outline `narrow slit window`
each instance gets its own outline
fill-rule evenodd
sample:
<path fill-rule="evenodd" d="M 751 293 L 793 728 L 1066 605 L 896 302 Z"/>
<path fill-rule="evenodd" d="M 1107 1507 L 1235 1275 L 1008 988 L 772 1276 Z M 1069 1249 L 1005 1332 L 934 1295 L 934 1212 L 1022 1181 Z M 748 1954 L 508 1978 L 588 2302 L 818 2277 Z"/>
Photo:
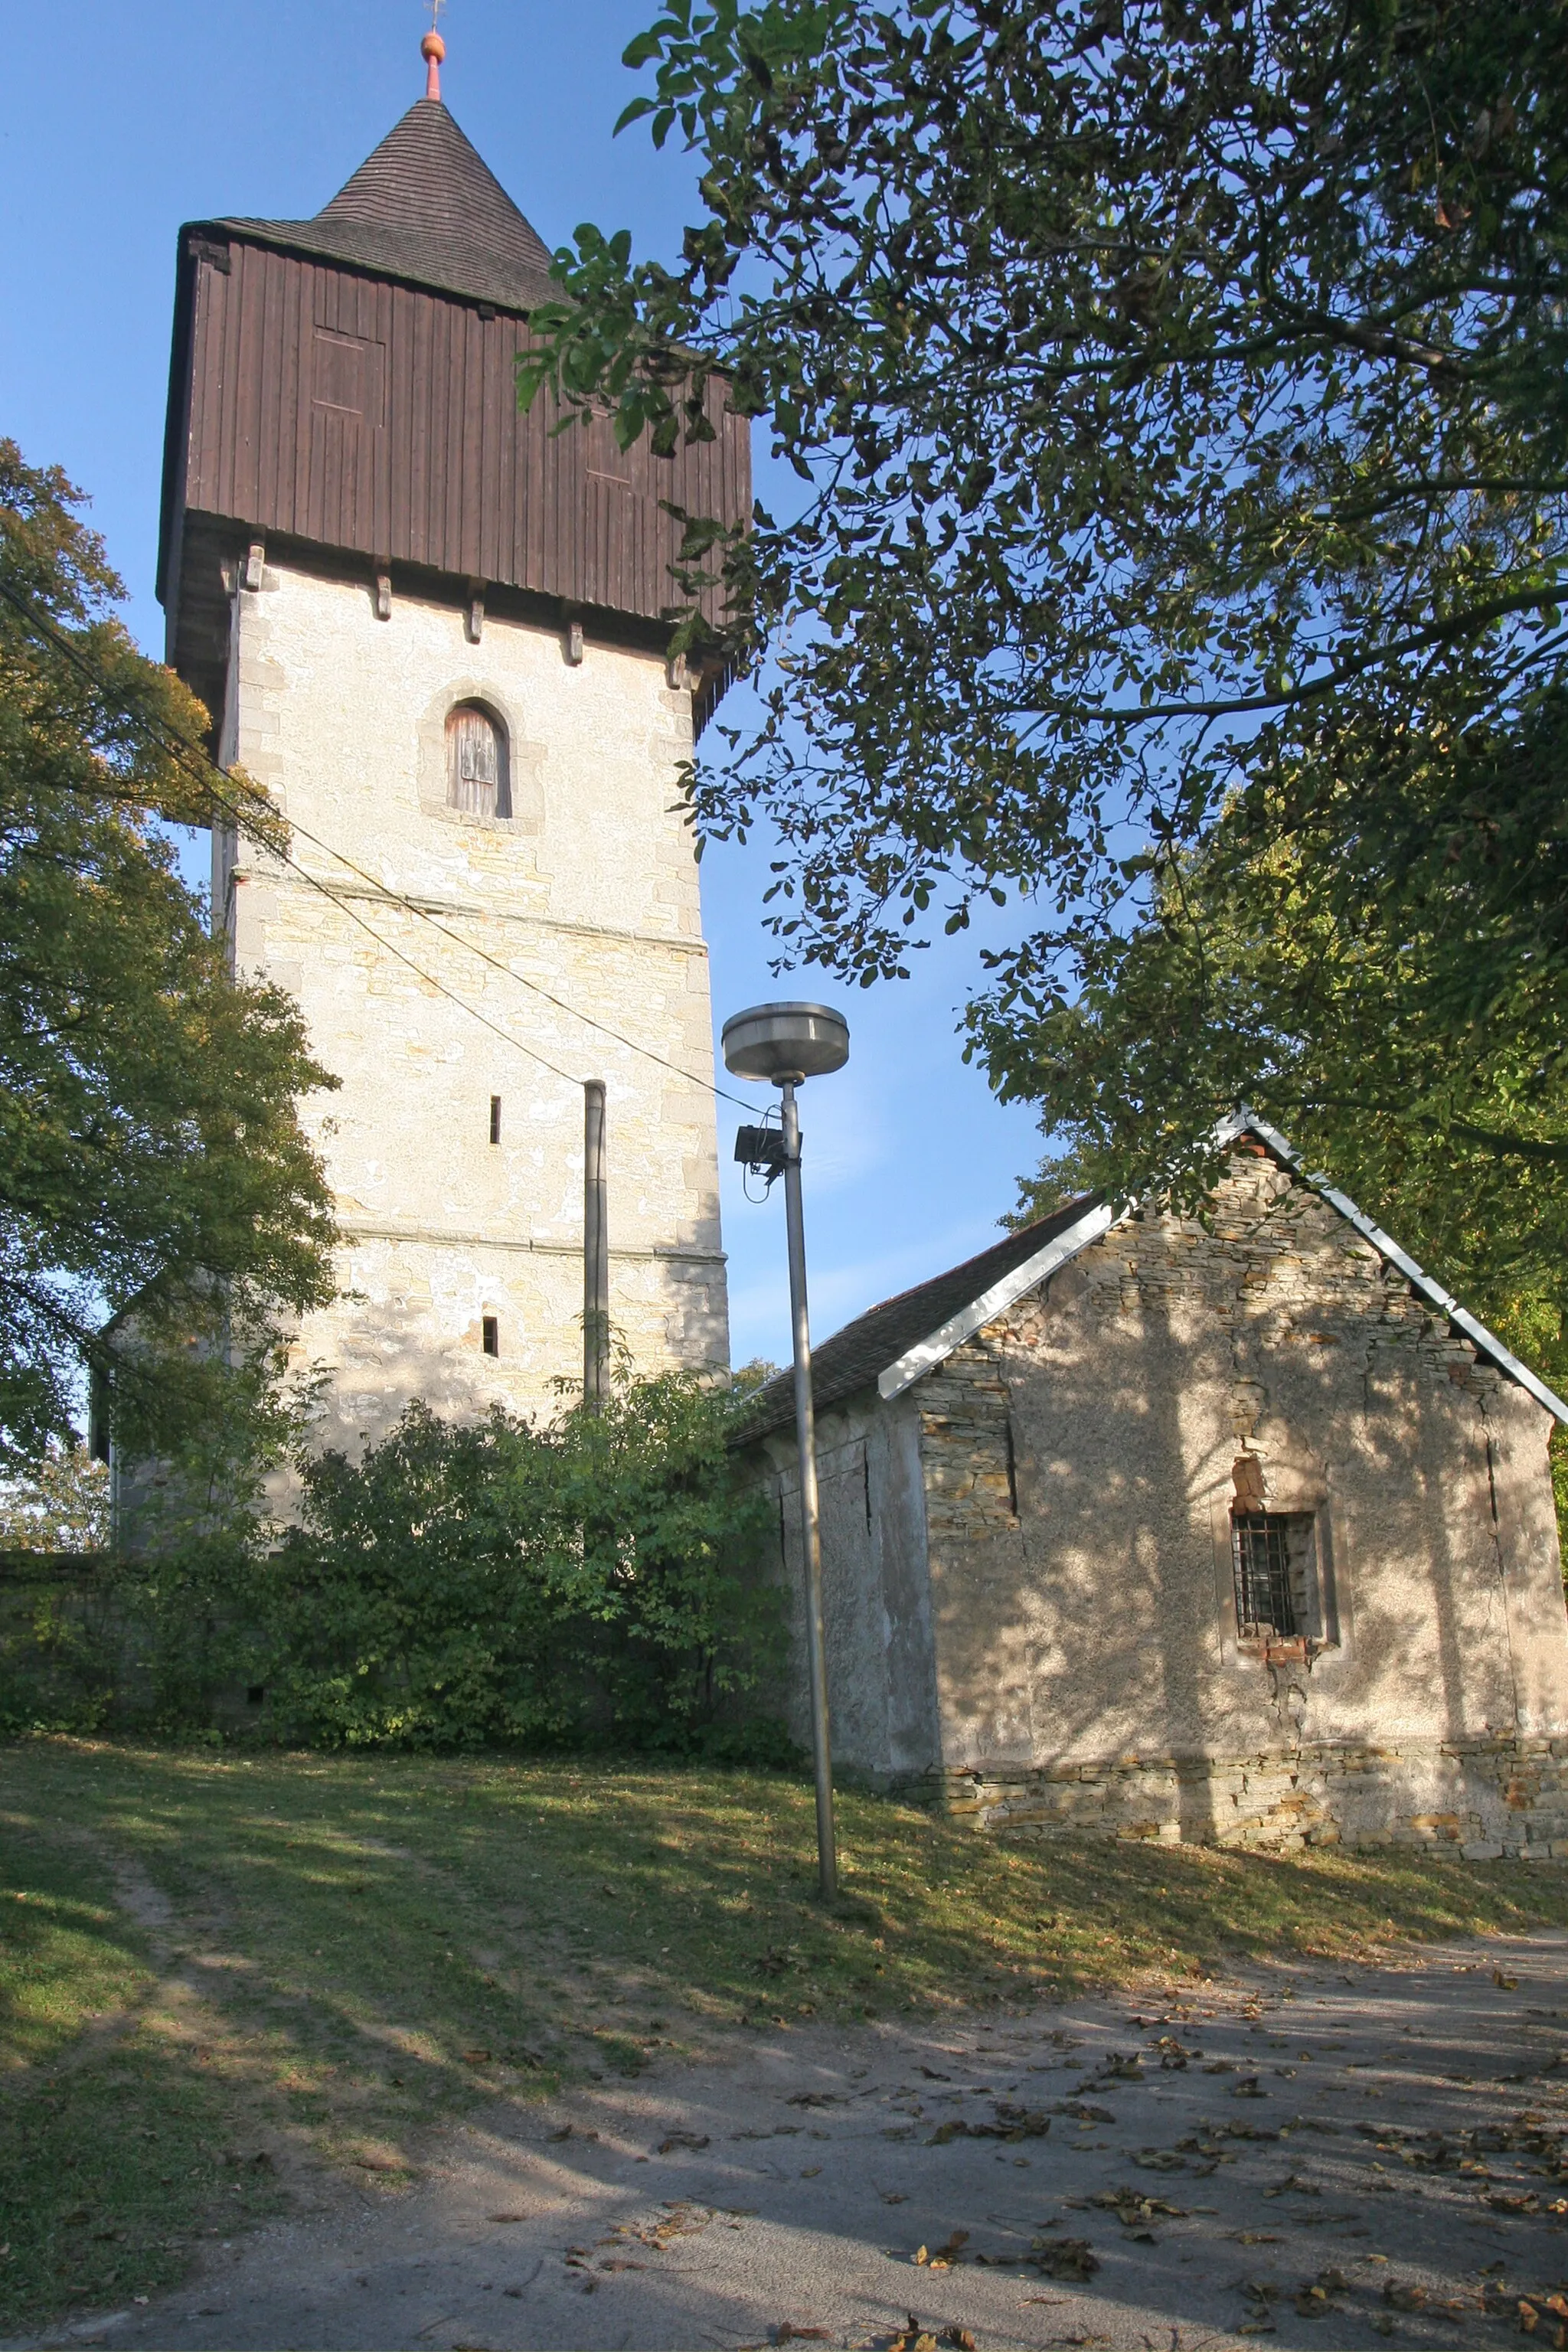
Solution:
<path fill-rule="evenodd" d="M 1315 1632 L 1312 1583 L 1314 1520 L 1311 1514 L 1250 1511 L 1232 1515 L 1233 1559 L 1237 1631 L 1242 1639 L 1288 1639 Z"/>
<path fill-rule="evenodd" d="M 452 709 L 447 722 L 447 799 L 451 807 L 486 817 L 510 817 L 510 802 L 505 731 L 495 716 L 478 703 L 460 703 Z"/>
<path fill-rule="evenodd" d="M 481 1318 L 482 1351 L 489 1357 L 499 1358 L 500 1349 L 499 1338 L 499 1318 L 494 1316 L 486 1316 Z"/>
<path fill-rule="evenodd" d="M 489 1142 L 491 1146 L 499 1146 L 501 1137 L 501 1097 L 492 1096 L 489 1102 Z"/>

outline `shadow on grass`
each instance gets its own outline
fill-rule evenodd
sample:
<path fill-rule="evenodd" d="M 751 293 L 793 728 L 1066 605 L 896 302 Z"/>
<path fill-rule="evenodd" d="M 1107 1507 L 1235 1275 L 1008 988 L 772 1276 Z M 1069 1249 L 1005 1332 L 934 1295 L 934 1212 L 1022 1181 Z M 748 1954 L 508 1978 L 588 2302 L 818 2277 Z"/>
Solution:
<path fill-rule="evenodd" d="M 47 1840 L 12 1817 L 6 1821 L 0 1882 L 0 2328 L 14 2328 L 79 2304 L 96 2305 L 158 2291 L 184 2273 L 196 2236 L 245 2222 L 277 2201 L 268 2180 L 233 2166 L 225 2144 L 231 2120 L 222 2085 L 205 2079 L 195 2053 L 172 2043 L 153 2011 L 159 1985 L 144 1948 L 115 1906 L 108 1871 L 79 1852 Z"/>
<path fill-rule="evenodd" d="M 345 2035 L 376 2034 L 437 2065 L 478 2044 L 526 2067 L 560 2056 L 560 2041 L 616 1990 L 639 2004 L 682 1999 L 722 2021 L 767 2006 L 777 1991 L 838 2010 L 994 1996 L 1023 1980 L 1066 1992 L 1152 1970 L 1182 1974 L 1248 1956 L 1367 1957 L 1394 1940 L 1506 1931 L 1568 1918 L 1568 1873 L 1537 1865 L 1468 1865 L 1426 1852 L 1288 1856 L 1080 1842 L 1020 1847 L 860 1794 L 840 1798 L 846 1900 L 829 1910 L 816 1900 L 811 1790 L 782 1776 L 621 1766 L 93 1750 L 57 1742 L 30 1752 L 58 1802 L 79 1809 L 188 1904 L 218 1888 L 228 1933 L 265 1980 L 338 2012 Z"/>
<path fill-rule="evenodd" d="M 1260 1958 L 1373 1958 L 1396 1942 L 1522 1930 L 1568 1920 L 1568 1874 L 1556 1866 L 1468 1865 L 1425 1852 L 1293 1856 L 1084 1843 L 1011 1846 L 910 1809 L 848 1792 L 839 1801 L 846 1898 L 831 1908 L 816 1900 L 812 1791 L 784 1776 L 647 1766 L 163 1750 L 53 1738 L 0 1755 L 12 1888 L 5 1907 L 0 2096 L 0 2325 L 15 2326 L 75 2303 L 153 2292 L 179 2276 L 201 2234 L 234 2228 L 279 2195 L 271 2179 L 225 2160 L 264 2121 L 276 2143 L 405 2179 L 421 2128 L 489 2095 L 536 2096 L 571 2071 L 635 2071 L 654 2051 L 685 2048 L 710 2025 L 917 2011 L 1202 1973 Z M 169 1901 L 192 2003 L 185 2023 L 159 1990 L 148 1948 L 115 1909 L 110 1863 L 134 1864 Z"/>

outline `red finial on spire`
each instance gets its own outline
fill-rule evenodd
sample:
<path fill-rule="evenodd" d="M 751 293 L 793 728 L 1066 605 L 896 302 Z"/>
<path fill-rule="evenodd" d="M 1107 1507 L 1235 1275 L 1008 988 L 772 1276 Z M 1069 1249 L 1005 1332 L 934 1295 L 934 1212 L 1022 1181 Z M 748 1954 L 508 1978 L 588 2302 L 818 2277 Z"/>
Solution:
<path fill-rule="evenodd" d="M 436 20 L 446 0 L 430 0 L 432 17 L 431 28 L 424 37 L 421 43 L 421 55 L 427 62 L 426 99 L 440 103 L 439 67 L 446 55 L 445 44 L 437 28 Z"/>

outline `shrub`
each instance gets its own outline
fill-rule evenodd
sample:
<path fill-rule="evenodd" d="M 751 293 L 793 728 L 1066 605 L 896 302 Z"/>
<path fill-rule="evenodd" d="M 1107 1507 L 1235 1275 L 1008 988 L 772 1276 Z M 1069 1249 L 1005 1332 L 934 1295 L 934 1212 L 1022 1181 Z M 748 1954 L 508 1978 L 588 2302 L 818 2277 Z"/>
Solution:
<path fill-rule="evenodd" d="M 748 1703 L 774 1667 L 781 1635 L 772 1598 L 742 1576 L 759 1533 L 761 1504 L 737 1488 L 723 1443 L 726 1400 L 687 1374 L 617 1381 L 599 1416 L 572 1412 L 542 1428 L 495 1410 L 475 1425 L 450 1425 L 417 1403 L 358 1464 L 335 1452 L 303 1462 L 300 1522 L 251 1565 L 243 1612 L 254 1629 L 250 1678 L 267 1685 L 270 1721 L 280 1734 L 328 1744 L 458 1748 L 496 1742 L 538 1748 L 598 1744 L 763 1756 L 781 1751 L 777 1725 L 748 1722 Z"/>

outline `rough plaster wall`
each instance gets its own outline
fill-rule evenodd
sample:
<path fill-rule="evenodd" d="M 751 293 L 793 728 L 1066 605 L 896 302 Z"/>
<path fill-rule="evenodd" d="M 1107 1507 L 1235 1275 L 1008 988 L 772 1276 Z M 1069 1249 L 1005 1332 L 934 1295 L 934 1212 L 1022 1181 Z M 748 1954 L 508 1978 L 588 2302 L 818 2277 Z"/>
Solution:
<path fill-rule="evenodd" d="M 924 1496 L 917 1419 L 911 1409 L 879 1409 L 872 1395 L 820 1417 L 817 1439 L 831 1738 L 836 1767 L 878 1780 L 921 1774 L 939 1762 L 929 1582 L 925 1573 Z M 775 1502 L 777 1536 L 764 1571 L 781 1585 L 790 1641 L 786 1716 L 794 1738 L 804 1747 L 809 1742 L 810 1722 L 805 1632 L 805 1582 L 795 1451 L 793 1439 L 780 1433 L 752 1452 L 751 1465 L 767 1483 Z"/>
<path fill-rule="evenodd" d="M 377 620 L 368 588 L 268 562 L 260 592 L 237 592 L 225 750 L 268 788 L 295 826 L 295 858 L 330 882 L 385 940 L 564 1076 L 485 1030 L 298 877 L 246 846 L 215 839 L 215 901 L 240 970 L 274 979 L 300 1000 L 317 1056 L 342 1083 L 302 1108 L 326 1161 L 345 1238 L 340 1300 L 301 1330 L 298 1358 L 330 1370 L 326 1439 L 342 1444 L 384 1430 L 411 1396 L 461 1412 L 496 1398 L 522 1410 L 555 1411 L 552 1381 L 581 1376 L 583 1078 L 607 1082 L 612 1321 L 639 1369 L 724 1363 L 729 1345 L 719 1218 L 708 973 L 690 834 L 673 808 L 677 763 L 690 753 L 689 696 L 669 691 L 661 662 L 591 643 L 580 666 L 567 665 L 553 633 L 491 618 L 472 645 L 461 610 L 395 595 L 389 620 Z M 486 700 L 508 723 L 513 821 L 465 816 L 445 805 L 445 719 L 454 701 Z M 458 940 L 388 903 L 329 855 L 332 847 L 449 926 Z M 675 1064 L 671 1072 L 548 1002 L 542 990 Z M 500 1358 L 481 1354 L 481 1318 L 500 1319 Z M 502 1097 L 501 1145 L 487 1141 L 490 1096 Z M 508 971 L 481 964 L 459 941 L 471 940 Z"/>
<path fill-rule="evenodd" d="M 931 1566 L 944 1767 L 1008 1770 L 1136 1754 L 1233 1756 L 1310 1743 L 1415 1742 L 1554 1732 L 1568 1727 L 1568 1646 L 1546 1457 L 1549 1416 L 1460 1340 L 1317 1197 L 1269 1163 L 1238 1153 L 1215 1199 L 1214 1223 L 1153 1214 L 1121 1225 L 917 1384 L 931 1517 Z M 1258 1458 L 1270 1507 L 1319 1511 L 1329 1536 L 1340 1641 L 1308 1665 L 1270 1666 L 1236 1643 L 1227 1513 L 1237 1454 Z"/>
<path fill-rule="evenodd" d="M 1535 1735 L 1562 1729 L 1563 1711 L 1563 1607 L 1558 1529 L 1546 1444 L 1552 1424 L 1537 1405 L 1514 1384 L 1500 1380 L 1483 1397 L 1498 1549 L 1502 1562 L 1520 1728 Z"/>
<path fill-rule="evenodd" d="M 870 1444 L 877 1559 L 886 1616 L 886 1664 L 889 1738 L 883 1769 L 895 1779 L 926 1769 L 939 1760 L 941 1749 L 931 1587 L 928 1569 L 929 1527 L 918 1403 L 908 1395 L 875 1412 Z"/>

